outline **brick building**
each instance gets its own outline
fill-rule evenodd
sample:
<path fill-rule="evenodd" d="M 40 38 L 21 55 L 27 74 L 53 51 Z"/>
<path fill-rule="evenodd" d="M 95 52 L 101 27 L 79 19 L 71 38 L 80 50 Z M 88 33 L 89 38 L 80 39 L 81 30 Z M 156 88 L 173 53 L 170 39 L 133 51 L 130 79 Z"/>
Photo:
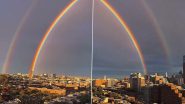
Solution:
<path fill-rule="evenodd" d="M 167 83 L 169 84 L 155 85 L 150 87 L 149 90 L 149 103 L 151 104 L 155 103 L 162 104 L 185 104 L 185 99 L 182 94 L 181 88 L 171 83 Z"/>

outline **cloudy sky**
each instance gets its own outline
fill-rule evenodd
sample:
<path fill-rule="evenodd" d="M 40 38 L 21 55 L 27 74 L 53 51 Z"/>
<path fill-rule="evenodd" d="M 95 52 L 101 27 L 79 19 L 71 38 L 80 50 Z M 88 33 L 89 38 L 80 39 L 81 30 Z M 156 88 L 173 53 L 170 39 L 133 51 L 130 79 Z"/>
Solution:
<path fill-rule="evenodd" d="M 185 55 L 185 51 L 184 47 L 185 41 L 184 42 L 185 36 L 185 22 L 184 20 L 185 16 L 185 12 L 182 12 L 185 8 L 183 0 L 178 1 L 170 0 L 108 0 L 111 4 L 120 14 L 125 20 L 130 27 L 134 34 L 141 48 L 147 67 L 149 73 L 160 72 L 164 73 L 168 72 L 172 73 L 177 72 L 182 69 L 182 56 Z M 135 49 L 132 46 L 132 42 L 128 40 L 128 35 L 115 18 L 105 7 L 101 4 L 97 2 L 95 7 L 96 11 L 95 16 L 95 27 L 94 56 L 94 70 L 95 75 L 100 77 L 104 75 L 112 76 L 116 76 L 128 74 L 131 72 L 143 72 L 140 61 Z"/>
<path fill-rule="evenodd" d="M 184 22 L 185 14 L 185 6 L 183 5 L 185 1 L 181 0 L 178 1 L 170 0 L 107 0 L 118 12 L 125 20 L 133 32 L 141 48 L 147 66 L 148 72 L 152 73 L 155 72 L 171 72 L 169 73 L 177 72 L 182 69 L 182 57 L 185 53 L 185 49 L 183 45 L 185 44 L 185 20 Z M 16 40 L 15 48 L 11 49 L 13 50 L 8 66 L 7 72 L 12 73 L 22 72 L 23 73 L 27 73 L 31 65 L 31 63 L 37 47 L 47 29 L 56 17 L 65 7 L 70 1 L 68 0 L 57 0 L 53 1 L 49 0 L 0 0 L 0 67 L 2 69 L 8 50 L 10 44 L 17 29 L 21 26 L 19 34 Z M 91 45 L 91 5 L 91 0 L 79 0 L 59 22 L 49 36 L 41 52 L 36 66 L 35 73 L 57 73 L 75 75 L 90 75 Z M 99 0 L 95 0 L 94 31 L 94 55 L 93 76 L 101 76 L 105 75 L 112 76 L 129 74 L 131 72 L 143 72 L 140 60 L 134 47 L 127 34 L 118 21 Z M 24 22 L 22 23 L 24 17 L 26 17 Z"/>
<path fill-rule="evenodd" d="M 0 55 L 0 65 L 2 69 L 6 56 L 9 46 L 17 28 L 19 27 L 25 14 L 29 11 L 29 16 L 27 16 L 26 20 L 23 24 L 19 33 L 15 47 L 10 61 L 9 62 L 9 66 L 7 70 L 8 73 L 16 73 L 18 72 L 27 73 L 31 66 L 32 61 L 37 47 L 40 41 L 44 35 L 46 31 L 52 22 L 61 11 L 69 4 L 70 0 L 57 0 L 53 1 L 49 0 L 17 0 L 13 1 L 9 0 L 1 0 L 0 3 L 0 50 L 1 48 Z M 52 73 L 72 75 L 83 75 L 85 76 L 90 75 L 91 46 L 91 1 L 81 0 L 75 4 L 66 14 L 59 22 L 51 33 L 46 42 L 41 52 L 35 69 L 35 73 Z M 33 9 L 29 10 L 30 6 Z"/>

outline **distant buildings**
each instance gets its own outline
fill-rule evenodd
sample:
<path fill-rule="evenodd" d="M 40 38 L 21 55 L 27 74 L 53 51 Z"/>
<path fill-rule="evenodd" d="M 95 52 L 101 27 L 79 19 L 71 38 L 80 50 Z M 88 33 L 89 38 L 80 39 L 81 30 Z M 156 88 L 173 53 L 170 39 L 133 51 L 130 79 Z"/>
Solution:
<path fill-rule="evenodd" d="M 105 88 L 106 87 L 112 87 L 119 81 L 116 79 L 106 78 L 104 75 L 104 79 L 97 79 L 93 81 L 93 86 Z"/>
<path fill-rule="evenodd" d="M 51 89 L 43 88 L 29 87 L 29 89 L 34 90 L 38 90 L 42 92 L 42 93 L 55 94 L 65 96 L 66 94 L 66 90 L 64 89 L 57 89 L 59 90 L 55 89 Z"/>
<path fill-rule="evenodd" d="M 177 85 L 183 85 L 184 83 L 183 75 L 180 71 L 179 73 L 174 75 L 170 78 L 169 77 L 170 81 L 171 82 Z"/>
<path fill-rule="evenodd" d="M 78 104 L 82 102 L 83 104 L 85 103 L 89 103 L 91 98 L 86 96 L 90 96 L 90 78 L 86 77 L 82 77 L 64 76 L 58 76 L 55 74 L 48 75 L 48 74 L 37 75 L 33 75 L 31 79 L 30 78 L 28 74 L 24 74 L 20 73 L 17 74 L 0 74 L 0 80 L 1 78 L 0 85 L 0 103 L 5 104 L 38 104 L 36 103 L 41 104 L 45 102 L 49 104 L 55 104 L 55 102 L 64 103 L 72 102 L 73 103 L 79 102 Z M 55 101 L 55 98 L 59 98 L 59 100 Z M 85 98 L 86 100 L 83 99 Z"/>
<path fill-rule="evenodd" d="M 115 87 L 120 87 L 129 88 L 133 89 L 137 91 L 141 91 L 141 90 L 146 84 L 145 78 L 140 74 L 142 73 L 131 73 L 130 78 L 126 80 L 120 81 L 116 79 L 110 78 L 106 78 L 105 75 L 103 79 L 95 79 L 93 82 L 93 86 L 98 87 L 106 88 L 106 87 L 110 88 Z"/>
<path fill-rule="evenodd" d="M 161 76 L 163 75 L 158 75 L 156 72 L 155 75 L 150 75 L 150 82 L 152 82 L 154 84 L 163 84 L 168 82 L 166 78 L 167 77 Z"/>

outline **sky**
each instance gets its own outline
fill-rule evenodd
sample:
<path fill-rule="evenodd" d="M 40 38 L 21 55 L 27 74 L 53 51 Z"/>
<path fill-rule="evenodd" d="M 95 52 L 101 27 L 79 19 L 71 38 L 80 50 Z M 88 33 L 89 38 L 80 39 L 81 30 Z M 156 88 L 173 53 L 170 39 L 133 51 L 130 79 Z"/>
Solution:
<path fill-rule="evenodd" d="M 156 73 L 154 72 L 163 73 L 167 72 L 172 73 L 176 73 L 182 70 L 182 58 L 185 53 L 184 44 L 185 34 L 185 21 L 184 23 L 185 14 L 183 11 L 185 8 L 183 0 L 178 1 L 170 0 L 137 0 L 108 0 L 111 5 L 117 10 L 127 23 L 134 34 L 141 48 L 144 57 L 148 72 L 151 73 Z M 94 74 L 95 77 L 103 77 L 103 75 L 112 76 L 119 76 L 128 75 L 132 72 L 144 72 L 142 67 L 138 56 L 135 49 L 131 46 L 132 42 L 128 40 L 128 35 L 115 18 L 107 9 L 97 2 L 95 6 L 96 11 L 95 16 L 95 30 L 94 48 Z"/>
<path fill-rule="evenodd" d="M 46 32 L 50 25 L 59 13 L 69 4 L 70 0 L 57 0 L 53 1 L 49 0 L 18 0 L 12 1 L 2 0 L 0 4 L 0 12 L 1 10 L 0 17 L 1 17 L 0 22 L 0 50 L 1 48 L 0 57 L 0 64 L 1 68 L 2 68 L 9 46 L 13 36 L 23 17 L 32 4 L 36 2 L 28 17 L 23 25 L 18 37 L 15 48 L 13 50 L 13 54 L 9 63 L 9 67 L 7 70 L 8 73 L 16 73 L 20 72 L 24 73 L 28 73 L 31 66 L 32 61 L 38 45 L 40 41 Z M 91 1 L 81 0 L 74 5 L 71 9 L 60 21 L 55 28 L 51 33 L 39 57 L 36 67 L 35 72 L 40 74 L 45 73 L 52 73 L 72 75 L 77 75 L 90 76 L 91 40 L 91 7 Z"/>
<path fill-rule="evenodd" d="M 127 23 L 134 34 L 141 48 L 144 57 L 148 72 L 151 73 L 158 72 L 163 73 L 167 72 L 172 73 L 177 72 L 182 69 L 182 56 L 185 55 L 184 41 L 185 37 L 185 20 L 184 22 L 185 14 L 185 6 L 183 5 L 185 1 L 181 0 L 178 1 L 170 0 L 107 0 L 115 9 Z M 2 69 L 11 41 L 25 14 L 28 14 L 21 28 L 12 53 L 7 71 L 9 73 L 16 73 L 20 72 L 24 73 L 28 72 L 34 56 L 37 46 L 48 28 L 57 15 L 63 10 L 70 1 L 68 0 L 57 0 L 53 1 L 49 0 L 16 0 L 12 1 L 8 0 L 0 0 L 0 67 Z M 59 22 L 49 36 L 39 56 L 38 61 L 36 64 L 35 73 L 53 73 L 71 75 L 78 75 L 89 76 L 91 73 L 91 51 L 92 29 L 91 16 L 92 4 L 91 0 L 79 0 Z M 133 72 L 144 72 L 139 58 L 135 48 L 126 31 L 112 14 L 99 0 L 95 0 L 94 27 L 94 35 L 93 48 L 94 52 L 93 56 L 93 76 L 100 77 L 104 75 L 113 76 L 118 76 L 127 75 Z M 33 8 L 30 11 L 29 8 Z"/>

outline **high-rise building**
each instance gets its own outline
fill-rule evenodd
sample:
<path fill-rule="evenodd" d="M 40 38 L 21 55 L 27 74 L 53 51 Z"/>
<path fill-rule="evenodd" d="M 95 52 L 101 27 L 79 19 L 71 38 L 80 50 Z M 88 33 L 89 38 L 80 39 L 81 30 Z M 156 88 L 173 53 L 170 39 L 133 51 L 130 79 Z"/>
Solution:
<path fill-rule="evenodd" d="M 130 87 L 135 90 L 140 91 L 141 91 L 141 88 L 145 86 L 146 85 L 145 80 L 145 79 L 142 75 L 141 77 L 141 73 L 132 73 L 130 76 Z"/>
<path fill-rule="evenodd" d="M 162 104 L 185 104 L 185 99 L 182 93 L 183 92 L 184 92 L 182 88 L 173 84 L 174 83 L 167 83 L 165 84 L 157 84 L 153 86 L 150 86 L 149 91 L 149 101 L 150 103 L 148 104 L 155 104 L 153 103 Z"/>
<path fill-rule="evenodd" d="M 184 84 L 185 82 L 185 56 L 183 56 L 183 74 Z"/>

